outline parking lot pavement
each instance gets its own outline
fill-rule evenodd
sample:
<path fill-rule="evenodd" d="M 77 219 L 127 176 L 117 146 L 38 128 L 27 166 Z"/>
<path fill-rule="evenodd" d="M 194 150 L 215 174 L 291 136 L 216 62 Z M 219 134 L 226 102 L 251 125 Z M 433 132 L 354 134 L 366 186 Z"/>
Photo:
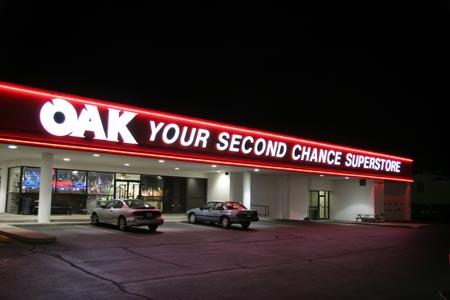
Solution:
<path fill-rule="evenodd" d="M 28 243 L 37 244 L 53 243 L 57 240 L 56 236 L 52 236 L 47 234 L 43 234 L 37 231 L 32 230 L 31 226 L 27 229 L 19 227 L 21 225 L 34 225 L 38 226 L 53 225 L 63 225 L 90 224 L 90 215 L 85 214 L 83 215 L 59 215 L 51 216 L 50 223 L 38 223 L 36 215 L 23 215 L 4 213 L 0 213 L 0 236 L 12 238 Z M 401 227 L 416 228 L 430 225 L 411 222 L 381 222 L 377 223 L 371 222 L 341 221 L 325 220 L 315 221 L 310 222 L 319 223 L 331 223 L 357 225 L 376 226 Z M 185 214 L 165 214 L 164 216 L 165 222 L 177 222 L 184 221 L 187 219 Z M 304 223 L 303 221 L 295 220 L 280 220 L 268 218 L 260 218 L 261 222 L 284 223 Z"/>
<path fill-rule="evenodd" d="M 245 297 L 263 299 L 439 299 L 439 294 L 450 290 L 450 231 L 448 226 L 435 225 L 416 228 L 347 225 L 322 223 L 256 222 L 247 231 L 237 226 L 227 230 L 215 225 L 194 225 L 184 221 L 164 223 L 154 234 L 143 228 L 136 228 L 124 233 L 111 226 L 93 226 L 88 224 L 49 226 L 32 226 L 34 230 L 57 237 L 57 242 L 50 244 L 29 244 L 18 241 L 0 244 L 0 281 L 2 285 L 0 296 L 1 300 L 18 299 L 162 299 L 241 299 Z"/>

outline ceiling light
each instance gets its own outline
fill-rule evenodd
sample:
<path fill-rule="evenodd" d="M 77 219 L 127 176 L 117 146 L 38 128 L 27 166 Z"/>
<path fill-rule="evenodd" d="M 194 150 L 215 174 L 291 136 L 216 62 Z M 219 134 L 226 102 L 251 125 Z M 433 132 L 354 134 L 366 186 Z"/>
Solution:
<path fill-rule="evenodd" d="M 130 164 L 128 163 L 124 163 L 124 166 L 130 166 Z"/>
<path fill-rule="evenodd" d="M 158 160 L 159 163 L 164 163 L 166 161 L 162 160 Z"/>
<path fill-rule="evenodd" d="M 259 169 L 254 169 L 255 172 L 259 172 Z"/>
<path fill-rule="evenodd" d="M 64 161 L 70 161 L 70 158 L 63 158 Z"/>
<path fill-rule="evenodd" d="M 173 168 L 176 170 L 180 170 L 180 168 L 178 167 Z"/>
<path fill-rule="evenodd" d="M 100 154 L 93 153 L 95 154 L 91 155 L 95 157 L 100 157 Z"/>
<path fill-rule="evenodd" d="M 19 148 L 15 145 L 9 145 L 8 148 L 11 149 L 16 149 Z"/>
<path fill-rule="evenodd" d="M 212 168 L 216 168 L 218 166 L 216 165 L 211 165 Z"/>

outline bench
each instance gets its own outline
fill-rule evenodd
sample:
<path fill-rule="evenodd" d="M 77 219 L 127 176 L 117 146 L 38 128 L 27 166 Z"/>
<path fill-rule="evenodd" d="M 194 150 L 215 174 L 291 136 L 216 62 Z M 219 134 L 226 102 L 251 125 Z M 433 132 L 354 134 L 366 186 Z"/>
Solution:
<path fill-rule="evenodd" d="M 377 214 L 357 214 L 356 219 L 356 223 L 359 219 L 362 222 L 381 222 L 381 216 Z"/>
<path fill-rule="evenodd" d="M 72 207 L 66 202 L 64 202 L 52 201 L 51 206 L 51 214 L 59 214 L 72 215 Z M 36 200 L 35 202 L 34 209 L 34 214 L 37 215 L 39 206 L 38 207 L 39 201 Z"/>

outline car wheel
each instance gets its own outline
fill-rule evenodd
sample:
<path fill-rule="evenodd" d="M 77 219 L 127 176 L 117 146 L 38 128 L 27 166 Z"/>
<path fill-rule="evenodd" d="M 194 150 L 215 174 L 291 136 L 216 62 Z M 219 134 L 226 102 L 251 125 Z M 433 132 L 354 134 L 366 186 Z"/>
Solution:
<path fill-rule="evenodd" d="M 125 217 L 121 216 L 118 221 L 118 226 L 119 230 L 124 231 L 126 231 L 128 229 L 127 224 Z"/>
<path fill-rule="evenodd" d="M 231 224 L 229 218 L 227 217 L 222 217 L 221 222 L 222 227 L 225 228 L 230 228 Z"/>
<path fill-rule="evenodd" d="M 244 222 L 246 223 L 241 223 L 242 228 L 245 229 L 249 228 L 250 224 L 250 222 Z"/>
<path fill-rule="evenodd" d="M 158 226 L 159 225 L 148 225 L 148 227 L 151 232 L 155 232 L 157 230 Z"/>
<path fill-rule="evenodd" d="M 99 221 L 98 216 L 96 213 L 92 213 L 91 218 L 91 224 L 96 226 L 99 225 Z"/>
<path fill-rule="evenodd" d="M 189 223 L 193 224 L 197 223 L 197 219 L 195 214 L 193 213 L 192 212 L 189 216 Z"/>

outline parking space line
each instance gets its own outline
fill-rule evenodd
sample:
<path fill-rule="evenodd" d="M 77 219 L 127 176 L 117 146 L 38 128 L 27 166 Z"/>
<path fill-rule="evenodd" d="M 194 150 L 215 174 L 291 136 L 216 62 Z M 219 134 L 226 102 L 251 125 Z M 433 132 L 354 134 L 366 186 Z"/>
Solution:
<path fill-rule="evenodd" d="M 85 225 L 77 225 L 75 226 L 85 228 L 87 229 L 96 231 L 109 233 L 116 234 L 140 240 L 142 240 L 145 238 L 141 237 L 140 237 L 128 235 L 124 232 L 115 230 L 115 229 L 108 230 L 106 229 L 101 229 L 97 227 L 89 227 Z"/>

